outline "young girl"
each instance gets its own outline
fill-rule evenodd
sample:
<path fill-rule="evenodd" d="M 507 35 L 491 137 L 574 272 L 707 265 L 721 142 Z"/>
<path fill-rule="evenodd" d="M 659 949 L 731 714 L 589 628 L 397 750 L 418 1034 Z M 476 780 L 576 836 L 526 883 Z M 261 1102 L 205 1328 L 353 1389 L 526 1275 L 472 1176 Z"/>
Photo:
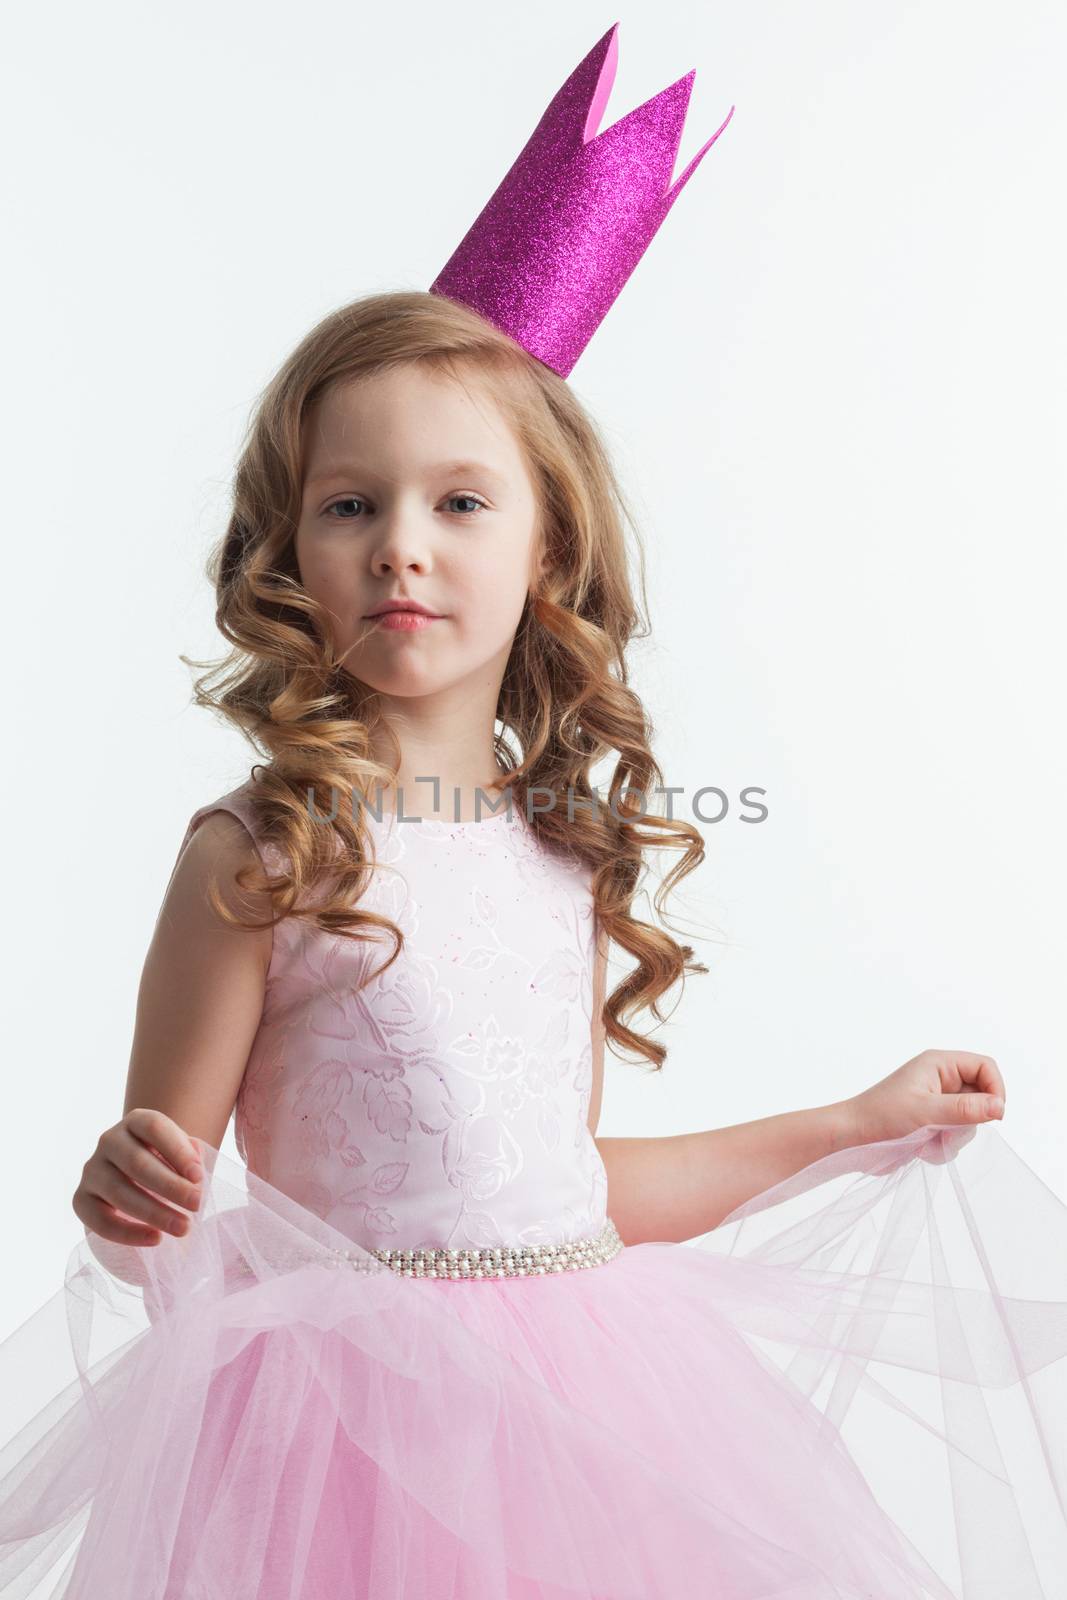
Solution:
<path fill-rule="evenodd" d="M 997 1063 L 970 1051 L 926 1051 L 845 1102 L 667 1138 L 597 1138 L 606 1042 L 659 1069 L 666 1054 L 639 1022 L 695 964 L 691 948 L 633 914 L 647 848 L 678 852 L 667 890 L 702 859 L 699 830 L 649 803 L 663 781 L 625 665 L 638 614 L 627 574 L 621 497 L 598 433 L 564 380 L 594 302 L 584 291 L 574 317 L 502 326 L 458 291 L 373 295 L 329 316 L 302 341 L 264 394 L 236 474 L 234 511 L 214 567 L 219 625 L 233 653 L 196 687 L 263 755 L 243 783 L 194 812 L 167 888 L 142 977 L 124 1114 L 88 1159 L 73 1204 L 87 1231 L 60 1293 L 1 1348 L 10 1388 L 53 1362 L 52 1323 L 66 1317 L 77 1371 L 10 1441 L 1 1464 L 0 1595 L 105 1600 L 787 1600 L 1050 1597 L 1064 1592 L 1067 1290 L 1019 1249 L 1024 1236 L 1063 1246 L 1067 1214 L 990 1127 L 1005 1099 Z M 560 93 L 603 85 L 614 29 Z M 612 940 L 630 958 L 626 977 L 608 994 L 606 959 Z M 243 1169 L 219 1151 L 232 1110 Z M 923 1512 L 941 1495 L 951 1517 L 931 1527 Z"/>

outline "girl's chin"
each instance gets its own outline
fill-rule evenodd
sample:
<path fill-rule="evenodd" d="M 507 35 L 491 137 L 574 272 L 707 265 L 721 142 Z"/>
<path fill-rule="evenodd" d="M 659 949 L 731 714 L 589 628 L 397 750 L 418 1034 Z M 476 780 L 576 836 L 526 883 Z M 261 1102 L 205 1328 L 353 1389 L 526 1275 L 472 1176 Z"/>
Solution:
<path fill-rule="evenodd" d="M 437 694 L 453 689 L 477 673 L 477 669 L 445 670 L 438 664 L 435 670 L 424 663 L 406 663 L 406 670 L 390 670 L 377 662 L 373 667 L 367 666 L 365 670 L 349 668 L 350 675 L 373 692 L 386 697 L 409 699 Z"/>

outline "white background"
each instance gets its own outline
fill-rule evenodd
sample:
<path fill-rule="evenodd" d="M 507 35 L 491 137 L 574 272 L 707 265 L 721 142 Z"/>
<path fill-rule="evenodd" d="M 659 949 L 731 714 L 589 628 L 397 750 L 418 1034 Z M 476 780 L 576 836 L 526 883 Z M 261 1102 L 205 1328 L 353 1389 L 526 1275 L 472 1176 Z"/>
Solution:
<path fill-rule="evenodd" d="M 309 325 L 364 292 L 427 287 L 530 134 L 556 87 L 617 19 L 621 59 L 603 127 L 696 67 L 677 171 L 737 107 L 572 374 L 571 385 L 601 425 L 644 530 L 654 636 L 635 650 L 633 680 L 650 705 L 667 782 L 725 789 L 731 814 L 706 830 L 707 862 L 670 903 L 712 973 L 692 980 L 662 1035 L 670 1050 L 662 1075 L 609 1058 L 601 1134 L 666 1133 L 717 1126 L 849 1096 L 929 1046 L 993 1053 L 1008 1082 L 1004 1137 L 1065 1196 L 1064 893 L 1064 296 L 1065 17 L 1055 4 L 734 4 L 369 7 L 201 3 L 23 8 L 10 24 L 3 92 L 7 242 L 3 255 L 8 780 L 4 790 L 8 1004 L 0 1201 L 6 1218 L 4 1334 L 54 1291 L 81 1230 L 69 1200 L 100 1131 L 120 1117 L 140 965 L 189 814 L 246 777 L 255 752 L 190 704 L 190 671 L 178 658 L 221 654 L 203 563 L 228 514 L 228 479 L 255 396 Z M 741 822 L 744 787 L 765 789 L 766 823 Z"/>

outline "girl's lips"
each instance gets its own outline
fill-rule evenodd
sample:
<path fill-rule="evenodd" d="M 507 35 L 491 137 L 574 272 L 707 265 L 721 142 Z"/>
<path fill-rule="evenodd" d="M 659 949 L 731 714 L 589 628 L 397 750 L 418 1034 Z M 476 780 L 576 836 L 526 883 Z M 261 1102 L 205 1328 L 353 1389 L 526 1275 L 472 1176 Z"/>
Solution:
<path fill-rule="evenodd" d="M 443 618 L 416 611 L 394 610 L 379 615 L 369 620 L 378 621 L 383 628 L 390 631 L 417 631 Z"/>

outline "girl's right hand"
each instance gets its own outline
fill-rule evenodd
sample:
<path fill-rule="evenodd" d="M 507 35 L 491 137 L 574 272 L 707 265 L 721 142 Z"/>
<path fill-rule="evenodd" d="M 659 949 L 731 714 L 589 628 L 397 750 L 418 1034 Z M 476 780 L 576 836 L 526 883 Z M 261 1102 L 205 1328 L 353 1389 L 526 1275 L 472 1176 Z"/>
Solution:
<path fill-rule="evenodd" d="M 149 1247 L 160 1243 L 162 1229 L 180 1236 L 188 1231 L 190 1220 L 165 1202 L 194 1211 L 199 1208 L 202 1161 L 197 1144 L 169 1117 L 157 1109 L 135 1108 L 100 1136 L 96 1150 L 85 1164 L 81 1181 L 72 1198 L 73 1210 L 88 1230 L 115 1243 Z"/>

